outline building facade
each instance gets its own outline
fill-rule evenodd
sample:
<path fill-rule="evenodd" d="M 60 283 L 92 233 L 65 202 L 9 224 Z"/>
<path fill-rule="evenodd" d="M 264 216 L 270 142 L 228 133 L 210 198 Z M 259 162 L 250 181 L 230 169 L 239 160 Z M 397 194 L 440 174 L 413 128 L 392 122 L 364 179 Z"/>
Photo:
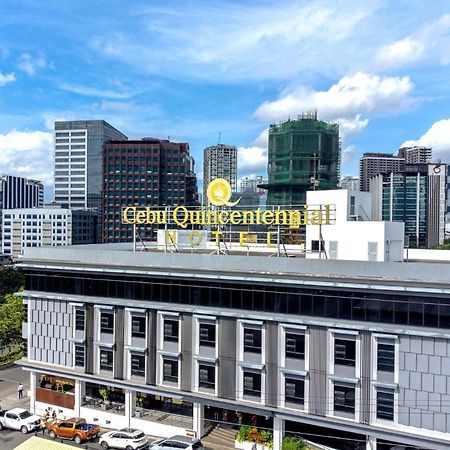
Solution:
<path fill-rule="evenodd" d="M 0 175 L 0 210 L 4 209 L 19 208 L 29 208 L 42 207 L 44 199 L 44 190 L 42 182 L 21 177 L 6 175 Z"/>
<path fill-rule="evenodd" d="M 407 164 L 402 172 L 393 172 L 389 174 L 378 175 L 371 180 L 370 189 L 372 196 L 373 217 L 379 220 L 400 221 L 405 223 L 405 234 L 409 240 L 409 247 L 419 247 L 434 248 L 444 242 L 445 230 L 447 184 L 447 166 L 443 164 Z"/>
<path fill-rule="evenodd" d="M 364 153 L 362 158 L 360 160 L 359 172 L 360 186 L 360 190 L 366 192 L 370 191 L 370 180 L 375 176 L 381 174 L 395 172 L 399 172 L 404 169 L 405 159 L 402 157 L 387 153 Z"/>
<path fill-rule="evenodd" d="M 398 156 L 405 159 L 405 164 L 413 164 L 428 163 L 432 162 L 432 148 L 423 146 L 414 146 L 410 147 L 404 147 L 400 148 L 398 152 Z"/>
<path fill-rule="evenodd" d="M 54 176 L 55 202 L 67 208 L 91 208 L 98 212 L 100 218 L 103 181 L 103 144 L 107 141 L 115 139 L 121 140 L 128 139 L 125 135 L 103 120 L 77 120 L 75 121 L 56 121 L 54 133 L 55 138 L 54 157 Z"/>
<path fill-rule="evenodd" d="M 340 152 L 339 129 L 338 125 L 318 120 L 316 113 L 306 113 L 299 116 L 297 120 L 290 120 L 269 127 L 268 158 L 268 182 L 265 186 L 268 191 L 267 205 L 287 208 L 304 204 L 306 200 L 306 192 L 311 189 L 334 189 L 338 187 L 340 175 Z"/>
<path fill-rule="evenodd" d="M 192 206 L 198 205 L 198 197 L 197 182 L 194 170 L 194 160 L 190 153 L 188 143 L 176 143 L 165 140 L 150 138 L 145 138 L 141 140 L 115 141 L 107 142 L 104 147 L 104 170 L 103 229 L 103 242 L 129 242 L 133 240 L 133 231 L 129 226 L 122 224 L 122 208 L 130 205 L 162 207 L 179 205 Z M 149 226 L 136 227 L 141 239 L 156 239 L 156 228 Z"/>
<path fill-rule="evenodd" d="M 207 418 L 210 424 L 233 425 L 249 423 L 273 431 L 274 450 L 280 450 L 283 434 L 303 433 L 320 443 L 324 436 L 334 436 L 332 448 L 390 450 L 409 445 L 432 450 L 447 449 L 450 444 L 450 337 L 450 288 L 447 263 L 382 263 L 233 256 L 132 252 L 115 245 L 29 249 L 20 264 L 26 279 L 25 289 L 21 294 L 26 309 L 24 329 L 28 353 L 19 364 L 30 373 L 30 409 L 41 414 L 50 405 L 60 416 L 78 416 L 108 428 L 136 427 L 152 435 L 168 436 L 191 431 L 203 436 Z M 57 382 L 65 386 L 64 395 L 51 388 Z M 99 394 L 105 387 L 108 391 L 104 400 Z"/>
<path fill-rule="evenodd" d="M 35 247 L 60 246 L 75 244 L 92 244 L 96 242 L 97 215 L 91 211 L 74 211 L 58 207 L 45 207 L 43 208 L 24 208 L 3 210 L 2 247 L 2 253 L 16 257 L 22 254 L 25 248 Z"/>
<path fill-rule="evenodd" d="M 204 149 L 203 172 L 203 183 L 204 187 L 203 192 L 203 203 L 207 206 L 208 200 L 206 194 L 206 190 L 209 183 L 216 178 L 224 178 L 229 182 L 233 193 L 237 191 L 237 149 L 235 146 L 223 144 L 218 144 L 216 145 L 207 147 Z"/>
<path fill-rule="evenodd" d="M 360 182 L 359 177 L 351 176 L 345 176 L 341 178 L 341 180 L 340 185 L 341 189 L 345 189 L 353 191 L 359 191 L 360 189 Z"/>

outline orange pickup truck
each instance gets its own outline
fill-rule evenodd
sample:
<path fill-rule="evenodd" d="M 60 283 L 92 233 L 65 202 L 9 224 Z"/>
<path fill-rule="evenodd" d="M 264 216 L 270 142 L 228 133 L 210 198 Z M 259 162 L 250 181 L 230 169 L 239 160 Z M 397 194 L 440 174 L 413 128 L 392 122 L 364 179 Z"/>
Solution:
<path fill-rule="evenodd" d="M 49 435 L 52 439 L 59 438 L 74 440 L 78 444 L 96 438 L 99 434 L 101 430 L 98 425 L 88 424 L 86 423 L 85 419 L 79 418 L 70 418 L 72 419 L 61 420 L 57 420 L 48 427 Z"/>

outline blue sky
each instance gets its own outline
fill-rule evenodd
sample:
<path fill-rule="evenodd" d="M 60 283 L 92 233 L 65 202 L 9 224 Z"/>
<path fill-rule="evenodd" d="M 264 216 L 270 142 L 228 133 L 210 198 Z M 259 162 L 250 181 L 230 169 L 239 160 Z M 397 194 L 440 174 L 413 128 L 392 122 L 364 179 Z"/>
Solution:
<path fill-rule="evenodd" d="M 151 136 L 189 142 L 201 177 L 203 147 L 217 143 L 220 131 L 223 142 L 239 146 L 239 176 L 266 174 L 267 128 L 270 123 L 292 117 L 306 110 L 317 109 L 319 118 L 340 123 L 343 142 L 343 175 L 357 174 L 359 156 L 366 151 L 395 151 L 407 141 L 433 146 L 435 158 L 450 163 L 450 6 L 449 2 L 408 0 L 355 2 L 341 0 L 289 1 L 139 1 L 99 0 L 55 1 L 1 0 L 0 12 L 0 172 L 18 174 L 43 180 L 50 189 L 52 181 L 52 132 L 54 119 L 105 119 L 130 137 Z"/>

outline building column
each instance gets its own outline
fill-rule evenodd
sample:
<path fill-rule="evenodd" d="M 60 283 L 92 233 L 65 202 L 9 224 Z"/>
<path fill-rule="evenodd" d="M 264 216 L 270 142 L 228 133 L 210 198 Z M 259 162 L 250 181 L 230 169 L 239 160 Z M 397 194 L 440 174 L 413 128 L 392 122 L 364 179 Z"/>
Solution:
<path fill-rule="evenodd" d="M 81 417 L 80 409 L 81 405 L 82 394 L 81 385 L 81 381 L 77 379 L 75 379 L 75 384 L 74 405 L 74 410 L 75 414 L 77 417 Z"/>
<path fill-rule="evenodd" d="M 35 411 L 36 391 L 36 372 L 31 371 L 30 374 L 30 388 L 29 392 L 30 404 L 30 410 L 34 415 Z"/>
<path fill-rule="evenodd" d="M 284 435 L 284 420 L 280 418 L 276 415 L 273 420 L 273 450 L 281 450 L 282 448 L 282 442 Z"/>
<path fill-rule="evenodd" d="M 367 436 L 366 449 L 367 450 L 376 450 L 377 447 L 376 438 L 371 436 Z"/>
<path fill-rule="evenodd" d="M 193 429 L 196 433 L 196 437 L 199 439 L 203 436 L 204 430 L 204 405 L 200 403 L 193 403 Z"/>
<path fill-rule="evenodd" d="M 128 428 L 130 426 L 132 414 L 133 400 L 133 393 L 130 389 L 125 389 L 125 417 Z"/>

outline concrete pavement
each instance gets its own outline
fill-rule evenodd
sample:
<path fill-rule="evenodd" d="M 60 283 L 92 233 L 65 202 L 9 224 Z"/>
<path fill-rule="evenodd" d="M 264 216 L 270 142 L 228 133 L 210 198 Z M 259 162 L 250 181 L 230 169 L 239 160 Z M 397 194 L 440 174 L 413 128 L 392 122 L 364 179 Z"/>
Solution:
<path fill-rule="evenodd" d="M 29 409 L 29 403 L 28 392 L 30 387 L 29 384 L 29 374 L 23 370 L 20 366 L 15 365 L 5 368 L 0 368 L 0 404 L 1 408 L 7 410 L 16 407 L 21 407 L 25 409 Z M 24 398 L 20 400 L 18 398 L 17 388 L 21 381 L 24 386 Z"/>

